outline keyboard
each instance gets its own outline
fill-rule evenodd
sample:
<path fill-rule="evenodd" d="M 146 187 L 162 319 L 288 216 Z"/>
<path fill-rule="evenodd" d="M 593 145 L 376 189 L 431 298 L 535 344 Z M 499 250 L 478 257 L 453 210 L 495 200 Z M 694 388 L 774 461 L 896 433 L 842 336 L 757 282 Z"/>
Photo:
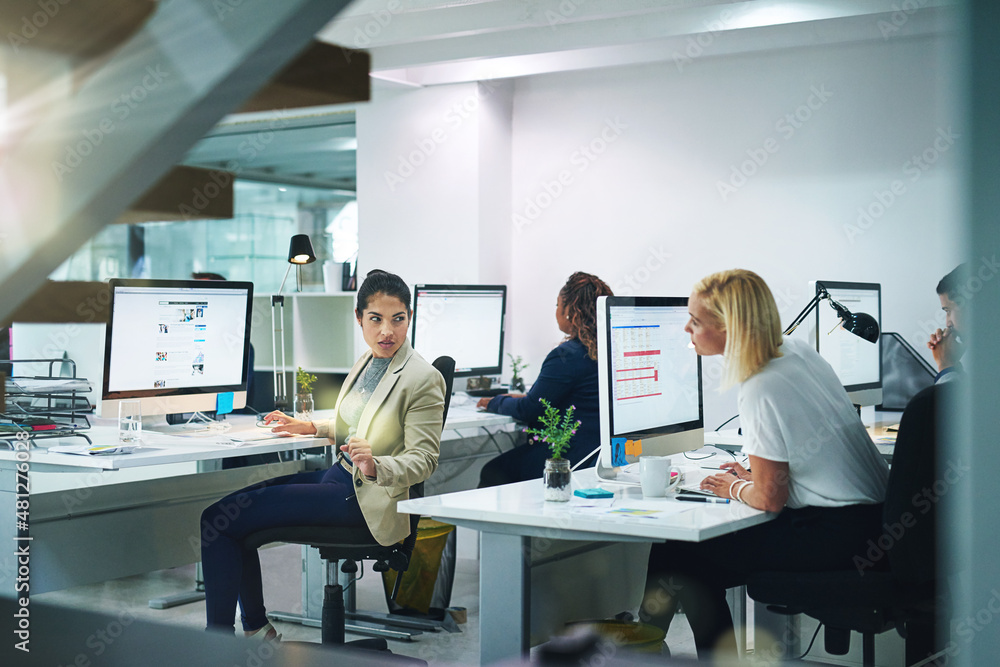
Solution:
<path fill-rule="evenodd" d="M 503 394 L 509 393 L 510 387 L 498 386 L 496 387 L 492 387 L 488 389 L 477 389 L 467 390 L 466 393 L 470 396 L 479 398 L 480 397 L 491 397 Z"/>

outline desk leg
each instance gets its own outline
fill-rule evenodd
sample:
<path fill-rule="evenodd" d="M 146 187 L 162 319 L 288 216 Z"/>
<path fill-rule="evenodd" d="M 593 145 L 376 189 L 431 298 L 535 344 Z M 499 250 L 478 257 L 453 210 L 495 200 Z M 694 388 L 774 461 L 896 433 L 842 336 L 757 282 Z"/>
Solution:
<path fill-rule="evenodd" d="M 530 565 L 527 557 L 530 545 L 530 538 L 517 535 L 480 532 L 480 665 L 487 665 L 528 656 L 530 633 Z"/>
<path fill-rule="evenodd" d="M 747 642 L 747 621 L 746 586 L 739 586 L 727 589 L 727 601 L 730 607 L 735 632 L 738 655 L 742 658 L 746 652 Z"/>

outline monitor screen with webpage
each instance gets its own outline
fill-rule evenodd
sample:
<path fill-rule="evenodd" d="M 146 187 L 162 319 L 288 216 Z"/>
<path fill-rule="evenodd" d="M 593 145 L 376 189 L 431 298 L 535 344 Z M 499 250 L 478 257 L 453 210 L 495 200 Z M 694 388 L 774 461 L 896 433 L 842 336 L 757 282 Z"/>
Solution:
<path fill-rule="evenodd" d="M 455 376 L 499 375 L 502 369 L 506 296 L 506 285 L 415 285 L 411 346 L 430 362 L 443 354 L 452 357 L 456 362 Z"/>
<path fill-rule="evenodd" d="M 101 414 L 106 417 L 117 416 L 117 402 L 123 399 L 140 399 L 143 415 L 155 415 L 216 410 L 219 394 L 233 394 L 233 409 L 245 408 L 253 289 L 252 283 L 219 281 L 110 280 L 110 318 L 107 324 Z"/>
<path fill-rule="evenodd" d="M 688 320 L 687 297 L 599 297 L 597 303 L 599 392 L 601 443 L 598 474 L 605 479 L 615 479 L 622 464 L 637 462 L 636 449 L 621 450 L 622 441 L 641 441 L 641 455 L 666 455 L 701 448 L 704 443 L 704 424 L 701 362 L 683 328 Z"/>
<path fill-rule="evenodd" d="M 839 326 L 840 319 L 836 311 L 826 303 L 821 302 L 816 309 L 814 341 L 817 350 L 834 369 L 855 405 L 868 406 L 879 405 L 882 401 L 882 382 L 881 345 L 864 340 Z M 853 313 L 862 312 L 871 315 L 881 328 L 881 289 L 878 283 L 815 281 L 815 290 L 825 288 L 832 298 Z"/>

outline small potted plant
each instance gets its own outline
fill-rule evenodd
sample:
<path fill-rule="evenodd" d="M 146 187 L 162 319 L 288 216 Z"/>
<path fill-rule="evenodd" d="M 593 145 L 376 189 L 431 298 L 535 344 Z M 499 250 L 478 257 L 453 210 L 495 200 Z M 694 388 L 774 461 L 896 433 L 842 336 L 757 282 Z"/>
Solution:
<path fill-rule="evenodd" d="M 571 488 L 570 481 L 571 475 L 569 459 L 563 457 L 563 453 L 568 449 L 570 440 L 576 432 L 581 422 L 572 418 L 576 407 L 571 406 L 562 414 L 544 398 L 539 398 L 546 411 L 539 419 L 544 428 L 539 429 L 527 428 L 525 432 L 534 436 L 532 443 L 540 442 L 547 444 L 552 455 L 545 463 L 544 474 L 544 482 L 545 486 L 544 497 L 546 501 L 569 501 L 571 496 Z"/>
<path fill-rule="evenodd" d="M 525 384 L 523 379 L 520 374 L 529 365 L 522 362 L 522 357 L 519 355 L 515 357 L 512 353 L 507 353 L 510 359 L 512 370 L 512 376 L 510 386 L 511 389 L 522 394 L 525 390 Z"/>
<path fill-rule="evenodd" d="M 296 383 L 297 387 L 294 405 L 294 418 L 311 421 L 314 408 L 314 404 L 312 392 L 312 387 L 318 377 L 305 371 L 299 366 L 296 373 Z"/>

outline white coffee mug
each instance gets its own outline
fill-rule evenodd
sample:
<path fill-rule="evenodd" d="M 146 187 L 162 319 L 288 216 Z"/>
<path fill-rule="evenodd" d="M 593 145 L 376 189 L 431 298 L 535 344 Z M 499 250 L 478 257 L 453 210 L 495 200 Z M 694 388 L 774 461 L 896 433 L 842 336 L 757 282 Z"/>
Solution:
<path fill-rule="evenodd" d="M 670 458 L 663 456 L 641 456 L 639 461 L 640 465 L 640 483 L 644 497 L 663 497 L 679 483 L 681 477 L 680 470 L 676 467 L 671 465 Z M 673 475 L 674 471 L 678 474 Z"/>

